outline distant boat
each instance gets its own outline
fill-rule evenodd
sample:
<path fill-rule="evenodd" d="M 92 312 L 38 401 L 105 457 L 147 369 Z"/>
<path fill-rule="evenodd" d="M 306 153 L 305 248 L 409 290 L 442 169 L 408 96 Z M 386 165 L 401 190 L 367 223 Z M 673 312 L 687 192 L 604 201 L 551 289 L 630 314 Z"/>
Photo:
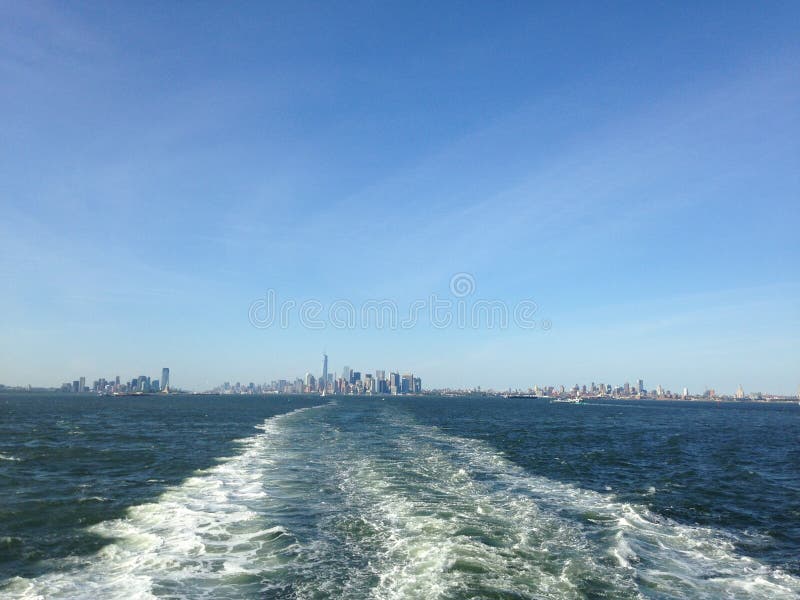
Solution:
<path fill-rule="evenodd" d="M 583 399 L 579 397 L 574 398 L 567 397 L 563 398 L 554 398 L 550 403 L 560 403 L 575 404 L 579 404 L 583 402 Z"/>

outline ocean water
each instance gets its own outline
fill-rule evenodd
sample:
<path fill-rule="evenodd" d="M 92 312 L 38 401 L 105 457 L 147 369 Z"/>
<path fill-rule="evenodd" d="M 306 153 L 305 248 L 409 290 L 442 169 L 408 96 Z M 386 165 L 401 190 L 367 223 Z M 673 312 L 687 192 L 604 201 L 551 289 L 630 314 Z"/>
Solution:
<path fill-rule="evenodd" d="M 173 397 L 107 398 L 34 395 L 0 397 L 0 598 L 800 598 L 800 407 L 792 405 L 599 401 L 574 406 L 537 400 L 466 398 Z"/>

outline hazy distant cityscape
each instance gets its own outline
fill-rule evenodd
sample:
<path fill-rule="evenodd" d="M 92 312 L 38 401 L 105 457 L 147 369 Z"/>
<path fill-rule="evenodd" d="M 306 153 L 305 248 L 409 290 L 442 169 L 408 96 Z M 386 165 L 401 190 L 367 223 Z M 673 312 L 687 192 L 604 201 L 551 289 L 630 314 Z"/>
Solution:
<path fill-rule="evenodd" d="M 620 385 L 602 383 L 576 384 L 570 387 L 563 385 L 537 385 L 527 388 L 512 388 L 500 389 L 476 387 L 465 388 L 451 387 L 424 389 L 421 378 L 412 372 L 389 371 L 378 369 L 370 373 L 344 366 L 339 377 L 329 370 L 327 354 L 323 354 L 321 373 L 316 377 L 310 370 L 302 377 L 278 379 L 258 384 L 253 382 L 244 383 L 227 381 L 209 390 L 193 391 L 170 387 L 170 368 L 162 367 L 160 380 L 143 374 L 124 381 L 119 376 L 95 379 L 88 386 L 86 377 L 82 376 L 57 388 L 0 385 L 0 391 L 57 391 L 76 394 L 126 395 L 193 393 L 231 395 L 286 394 L 355 395 L 423 395 L 456 396 L 471 395 L 590 399 L 595 398 L 682 400 L 713 400 L 776 401 L 800 399 L 800 386 L 795 397 L 762 392 L 746 392 L 740 384 L 734 394 L 720 394 L 713 388 L 707 388 L 698 393 L 693 393 L 686 387 L 676 392 L 658 385 L 653 389 L 648 389 L 641 378 L 632 383 L 627 381 Z"/>
<path fill-rule="evenodd" d="M 61 392 L 82 393 L 115 394 L 138 393 L 170 393 L 170 369 L 164 366 L 161 373 L 161 379 L 152 379 L 144 374 L 123 383 L 118 375 L 111 379 L 101 378 L 94 380 L 90 386 L 86 386 L 86 378 L 82 376 L 71 382 L 66 382 L 59 388 Z"/>

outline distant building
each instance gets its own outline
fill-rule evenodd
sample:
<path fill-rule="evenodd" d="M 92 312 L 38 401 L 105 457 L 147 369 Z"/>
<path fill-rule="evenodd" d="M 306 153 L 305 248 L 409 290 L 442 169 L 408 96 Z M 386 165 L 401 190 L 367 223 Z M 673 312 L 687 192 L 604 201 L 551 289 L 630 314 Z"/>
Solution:
<path fill-rule="evenodd" d="M 170 369 L 165 367 L 166 368 L 162 368 L 162 372 L 160 384 L 160 391 L 169 391 L 169 387 L 170 383 L 169 379 L 170 377 Z"/>
<path fill-rule="evenodd" d="M 306 373 L 305 378 L 305 391 L 309 392 L 316 390 L 316 380 L 314 376 L 310 373 Z"/>
<path fill-rule="evenodd" d="M 385 370 L 376 370 L 375 374 L 376 384 L 376 389 L 377 393 L 388 393 L 388 387 L 385 376 Z"/>
<path fill-rule="evenodd" d="M 326 389 L 328 381 L 328 356 L 324 352 L 323 357 L 323 366 L 321 383 L 320 387 L 324 390 Z"/>
<path fill-rule="evenodd" d="M 82 393 L 86 391 L 85 378 L 86 377 L 80 377 L 79 380 L 79 392 Z"/>
<path fill-rule="evenodd" d="M 389 390 L 392 395 L 397 395 L 401 390 L 400 378 L 399 373 L 395 372 L 391 372 L 389 378 Z"/>

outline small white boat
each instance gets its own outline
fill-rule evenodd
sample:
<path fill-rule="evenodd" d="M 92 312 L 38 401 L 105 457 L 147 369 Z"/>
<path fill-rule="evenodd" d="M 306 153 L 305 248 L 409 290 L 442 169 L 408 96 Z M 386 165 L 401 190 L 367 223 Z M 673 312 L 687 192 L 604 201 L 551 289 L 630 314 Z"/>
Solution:
<path fill-rule="evenodd" d="M 583 399 L 579 397 L 574 398 L 568 397 L 563 398 L 556 398 L 550 401 L 553 403 L 560 403 L 575 404 L 579 404 L 583 402 Z"/>

